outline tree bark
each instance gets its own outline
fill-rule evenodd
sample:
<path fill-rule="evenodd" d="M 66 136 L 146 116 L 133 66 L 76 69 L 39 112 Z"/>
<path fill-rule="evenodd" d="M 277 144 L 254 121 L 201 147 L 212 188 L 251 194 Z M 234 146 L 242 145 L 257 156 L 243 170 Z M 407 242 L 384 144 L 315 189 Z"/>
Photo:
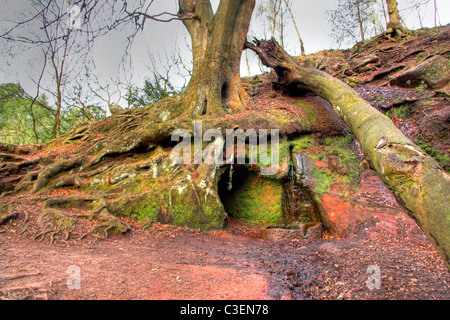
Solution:
<path fill-rule="evenodd" d="M 450 188 L 450 177 L 434 160 L 402 134 L 400 130 L 385 116 L 380 113 L 360 97 L 356 92 L 343 82 L 317 69 L 302 67 L 291 57 L 273 40 L 245 44 L 256 53 L 267 67 L 274 69 L 278 76 L 280 83 L 284 85 L 306 87 L 329 102 L 341 118 L 345 121 L 360 143 L 367 161 L 378 174 L 385 184 L 394 194 L 402 206 L 417 222 L 427 235 L 450 270 L 450 200 L 447 193 Z"/>
<path fill-rule="evenodd" d="M 298 37 L 300 45 L 300 54 L 304 56 L 305 54 L 304 44 L 303 40 L 301 36 L 295 20 L 294 15 L 289 4 L 287 0 L 284 0 L 284 2 L 290 14 L 293 25 Z"/>
<path fill-rule="evenodd" d="M 389 22 L 387 25 L 387 31 L 393 33 L 397 33 L 401 34 L 405 32 L 406 31 L 402 24 L 401 19 L 398 8 L 398 4 L 396 0 L 386 0 L 386 3 L 388 8 Z"/>
<path fill-rule="evenodd" d="M 358 21 L 360 29 L 360 33 L 361 35 L 362 41 L 365 41 L 365 37 L 364 33 L 363 22 L 361 16 L 361 14 L 360 1 L 358 0 L 356 2 L 357 11 Z"/>
<path fill-rule="evenodd" d="M 185 16 L 192 18 L 182 20 L 191 36 L 193 52 L 193 71 L 191 79 L 185 91 L 186 96 L 182 106 L 183 110 L 193 117 L 204 115 L 218 117 L 243 110 L 248 102 L 248 97 L 241 83 L 239 71 L 241 56 L 255 3 L 255 0 L 222 0 L 214 16 L 209 0 L 179 0 L 179 13 L 181 17 Z"/>

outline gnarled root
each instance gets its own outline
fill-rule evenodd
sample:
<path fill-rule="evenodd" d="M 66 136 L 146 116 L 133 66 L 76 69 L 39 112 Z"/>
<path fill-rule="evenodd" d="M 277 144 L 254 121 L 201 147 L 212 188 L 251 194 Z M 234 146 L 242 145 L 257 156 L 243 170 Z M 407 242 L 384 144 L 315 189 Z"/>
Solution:
<path fill-rule="evenodd" d="M 80 156 L 70 159 L 66 159 L 60 160 L 49 166 L 43 169 L 39 174 L 36 180 L 33 185 L 31 192 L 32 194 L 37 192 L 45 186 L 48 182 L 50 178 L 61 172 L 69 170 L 73 168 L 82 166 L 86 162 L 86 158 L 84 156 Z"/>
<path fill-rule="evenodd" d="M 103 231 L 106 239 L 111 233 L 118 232 L 124 233 L 130 230 L 130 226 L 111 214 L 108 209 L 108 203 L 102 196 L 77 194 L 67 196 L 50 198 L 45 201 L 42 206 L 42 212 L 39 218 L 39 228 L 34 234 L 33 239 L 41 241 L 48 235 L 52 244 L 56 241 L 62 241 L 68 245 L 67 241 L 74 230 L 77 220 L 84 217 L 99 223 L 93 229 L 79 237 L 79 241 L 91 234 L 93 235 Z M 92 209 L 85 212 L 82 210 L 76 210 L 76 213 L 68 213 L 63 208 L 68 208 L 72 206 L 81 209 Z"/>
<path fill-rule="evenodd" d="M 114 215 L 110 213 L 109 205 L 107 201 L 103 198 L 101 198 L 98 204 L 94 209 L 91 214 L 91 218 L 101 223 L 101 224 L 93 228 L 88 234 L 94 234 L 104 232 L 104 238 L 107 238 L 109 236 L 109 232 L 113 233 L 117 232 L 124 233 L 128 232 L 130 230 L 130 226 L 122 221 Z M 80 238 L 86 237 L 87 233 Z"/>
<path fill-rule="evenodd" d="M 6 216 L 2 217 L 0 217 L 0 225 L 1 225 L 12 219 L 15 219 L 17 217 L 18 213 L 19 212 L 13 211 L 9 213 Z"/>

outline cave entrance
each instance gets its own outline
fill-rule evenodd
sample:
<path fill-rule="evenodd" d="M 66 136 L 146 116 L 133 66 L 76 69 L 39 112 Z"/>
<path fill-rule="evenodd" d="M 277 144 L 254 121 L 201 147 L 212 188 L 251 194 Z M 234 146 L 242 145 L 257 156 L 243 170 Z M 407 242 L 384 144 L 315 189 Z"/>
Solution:
<path fill-rule="evenodd" d="M 320 223 L 320 216 L 316 205 L 308 188 L 302 185 L 301 181 L 292 180 L 293 177 L 277 178 L 261 176 L 259 173 L 244 165 L 235 165 L 222 168 L 222 173 L 218 183 L 218 193 L 225 210 L 229 218 L 234 219 L 246 220 L 247 222 L 272 226 L 295 226 L 304 228 L 305 232 L 309 227 Z"/>
<path fill-rule="evenodd" d="M 261 176 L 259 173 L 244 165 L 233 165 L 225 168 L 218 182 L 218 193 L 229 218 L 246 220 L 251 223 L 261 223 L 274 225 L 275 224 L 282 223 L 283 217 L 282 201 L 283 189 L 281 181 Z"/>

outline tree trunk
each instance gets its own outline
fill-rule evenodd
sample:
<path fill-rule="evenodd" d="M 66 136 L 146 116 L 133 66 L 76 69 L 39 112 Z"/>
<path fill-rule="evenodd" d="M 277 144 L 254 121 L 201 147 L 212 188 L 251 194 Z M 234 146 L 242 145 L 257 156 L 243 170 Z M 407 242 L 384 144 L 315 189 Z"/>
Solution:
<path fill-rule="evenodd" d="M 252 43 L 245 46 L 255 51 L 265 65 L 275 70 L 281 84 L 290 86 L 294 85 L 305 86 L 329 102 L 341 118 L 345 121 L 360 143 L 367 161 L 397 198 L 402 206 L 417 222 L 427 235 L 450 270 L 450 200 L 447 193 L 450 188 L 450 177 L 434 160 L 408 139 L 402 133 L 388 118 L 380 113 L 364 100 L 353 90 L 343 82 L 317 69 L 302 67 L 291 57 L 273 40 Z"/>
<path fill-rule="evenodd" d="M 388 24 L 388 19 L 386 14 L 385 5 L 385 0 L 381 0 L 381 4 L 383 12 L 383 16 L 385 21 L 386 27 Z"/>
<path fill-rule="evenodd" d="M 58 53 L 61 48 L 52 45 L 49 50 L 51 51 L 51 61 L 54 69 L 56 85 L 56 111 L 52 135 L 53 138 L 58 138 L 61 130 L 61 114 L 63 99 L 62 95 L 63 93 L 62 91 L 63 83 L 62 83 L 65 72 L 65 65 L 68 54 L 69 46 L 69 38 L 70 40 L 72 30 L 68 29 L 65 37 L 63 51 L 60 61 L 59 62 L 57 57 Z"/>
<path fill-rule="evenodd" d="M 191 79 L 184 93 L 186 95 L 182 106 L 183 112 L 187 112 L 190 117 L 195 117 L 204 115 L 218 117 L 243 110 L 247 104 L 248 97 L 241 83 L 239 71 L 241 56 L 255 3 L 255 0 L 222 0 L 214 16 L 209 0 L 179 0 L 180 16 L 190 16 L 195 18 L 184 19 L 183 22 L 191 36 L 193 52 L 193 71 Z"/>
<path fill-rule="evenodd" d="M 388 8 L 389 22 L 387 25 L 387 31 L 391 33 L 395 33 L 400 34 L 404 33 L 406 31 L 402 24 L 401 19 L 398 8 L 398 4 L 396 0 L 386 0 L 387 6 Z"/>
<path fill-rule="evenodd" d="M 358 21 L 360 29 L 360 33 L 361 35 L 362 41 L 365 41 L 365 37 L 364 32 L 363 23 L 361 15 L 360 1 L 358 0 L 356 1 L 357 11 Z"/>
<path fill-rule="evenodd" d="M 284 0 L 284 2 L 290 14 L 293 25 L 298 37 L 300 45 L 300 54 L 304 56 L 305 54 L 304 44 L 295 20 L 294 15 L 288 2 L 286 1 L 288 0 Z"/>
<path fill-rule="evenodd" d="M 52 138 L 55 139 L 59 137 L 60 129 L 60 125 L 61 121 L 60 118 L 62 103 L 62 98 L 61 87 L 59 81 L 57 81 L 57 92 L 56 107 L 56 111 L 55 118 L 52 131 Z"/>

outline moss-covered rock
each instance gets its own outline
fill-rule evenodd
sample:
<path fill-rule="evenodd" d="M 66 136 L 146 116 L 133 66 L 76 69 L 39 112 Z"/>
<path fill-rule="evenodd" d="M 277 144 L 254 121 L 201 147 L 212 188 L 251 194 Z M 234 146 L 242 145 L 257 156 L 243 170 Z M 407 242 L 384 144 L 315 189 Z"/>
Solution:
<path fill-rule="evenodd" d="M 409 88 L 427 89 L 436 90 L 444 87 L 450 83 L 450 60 L 440 55 L 435 55 L 421 63 L 415 67 L 407 70 L 394 78 L 390 83 L 393 85 Z"/>
<path fill-rule="evenodd" d="M 256 171 L 250 170 L 245 166 L 236 166 L 231 173 L 231 180 L 230 177 L 230 169 L 225 170 L 219 183 L 219 192 L 226 211 L 230 217 L 241 219 L 245 219 L 250 222 L 257 223 L 275 224 L 281 223 L 283 219 L 282 200 L 282 184 L 280 180 L 259 175 Z"/>

